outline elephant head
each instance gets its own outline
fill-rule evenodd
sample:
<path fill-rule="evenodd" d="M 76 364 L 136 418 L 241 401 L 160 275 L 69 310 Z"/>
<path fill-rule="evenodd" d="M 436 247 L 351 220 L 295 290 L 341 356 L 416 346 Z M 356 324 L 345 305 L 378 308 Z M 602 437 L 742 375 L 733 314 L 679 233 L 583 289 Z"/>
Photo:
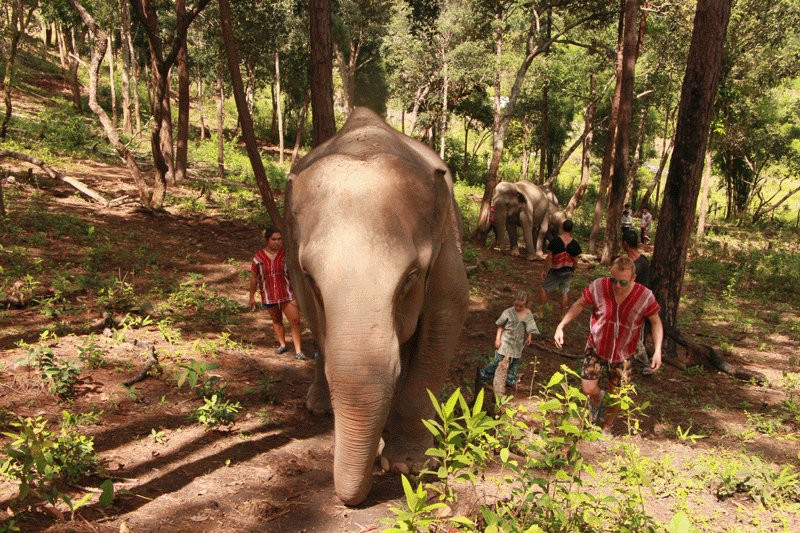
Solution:
<path fill-rule="evenodd" d="M 334 483 L 337 496 L 349 506 L 362 502 L 371 488 L 373 464 L 384 429 L 403 416 L 394 413 L 422 403 L 420 398 L 397 399 L 413 380 L 426 380 L 413 375 L 431 321 L 448 304 L 465 308 L 455 313 L 455 334 L 443 351 L 451 353 L 465 312 L 468 287 L 458 248 L 458 223 L 449 172 L 443 162 L 429 149 L 394 131 L 372 112 L 358 107 L 337 135 L 307 155 L 293 168 L 286 197 L 287 257 L 292 285 L 322 352 L 318 359 L 315 379 L 306 402 L 314 413 L 331 406 L 334 414 Z M 445 374 L 438 369 L 426 385 L 437 391 Z M 420 413 L 412 412 L 410 426 L 418 430 Z M 445 267 L 452 270 L 456 258 L 460 264 L 447 281 Z"/>

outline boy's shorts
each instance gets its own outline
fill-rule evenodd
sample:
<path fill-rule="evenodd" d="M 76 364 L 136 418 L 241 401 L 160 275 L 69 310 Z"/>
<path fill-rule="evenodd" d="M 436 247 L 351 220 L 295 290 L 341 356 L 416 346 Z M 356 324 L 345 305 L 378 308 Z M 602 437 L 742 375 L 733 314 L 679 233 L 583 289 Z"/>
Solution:
<path fill-rule="evenodd" d="M 632 371 L 632 359 L 629 358 L 617 363 L 612 363 L 602 360 L 596 353 L 593 347 L 587 343 L 581 376 L 585 380 L 595 381 L 600 379 L 604 369 L 607 369 L 609 386 L 616 389 L 630 382 Z"/>
<path fill-rule="evenodd" d="M 542 288 L 547 292 L 553 292 L 557 290 L 562 294 L 568 294 L 573 276 L 573 271 L 569 270 L 558 272 L 551 270 L 549 270 L 545 279 L 542 284 Z"/>
<path fill-rule="evenodd" d="M 271 304 L 266 304 L 262 303 L 262 309 L 270 309 L 279 307 L 279 304 L 275 303 Z"/>

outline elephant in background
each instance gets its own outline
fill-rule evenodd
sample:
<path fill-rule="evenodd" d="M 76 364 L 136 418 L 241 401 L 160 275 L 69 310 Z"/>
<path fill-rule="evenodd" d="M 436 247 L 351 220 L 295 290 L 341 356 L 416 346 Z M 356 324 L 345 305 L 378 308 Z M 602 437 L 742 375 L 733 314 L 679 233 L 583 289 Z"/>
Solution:
<path fill-rule="evenodd" d="M 452 177 L 445 163 L 427 146 L 390 128 L 379 116 L 365 108 L 356 108 L 338 133 L 297 162 L 290 173 L 286 197 L 286 225 L 285 240 L 290 278 L 300 306 L 321 349 L 305 404 L 315 415 L 334 411 L 334 483 L 337 496 L 348 506 L 362 503 L 371 488 L 373 465 L 378 452 L 384 469 L 407 472 L 422 465 L 425 450 L 433 445 L 432 436 L 420 421 L 435 415 L 426 390 L 439 394 L 467 312 L 469 287 L 461 254 L 459 214 L 452 190 Z"/>
<path fill-rule="evenodd" d="M 515 182 L 501 182 L 496 186 L 492 201 L 495 208 L 494 222 L 495 232 L 498 236 L 498 244 L 501 249 L 510 242 L 511 255 L 519 256 L 517 241 L 517 228 L 521 226 L 526 246 L 528 260 L 540 259 L 544 258 L 543 247 L 545 239 L 558 235 L 562 222 L 567 219 L 564 211 L 560 209 L 557 197 L 550 189 L 536 185 L 528 181 Z M 537 235 L 534 247 L 534 235 Z"/>

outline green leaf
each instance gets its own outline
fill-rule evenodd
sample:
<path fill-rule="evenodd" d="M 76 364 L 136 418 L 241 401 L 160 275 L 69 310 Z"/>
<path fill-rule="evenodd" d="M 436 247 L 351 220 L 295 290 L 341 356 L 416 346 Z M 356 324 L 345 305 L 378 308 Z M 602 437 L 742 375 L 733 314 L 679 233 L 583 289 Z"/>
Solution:
<path fill-rule="evenodd" d="M 688 533 L 692 530 L 690 521 L 686 514 L 682 511 L 675 514 L 668 525 L 668 533 Z"/>
<path fill-rule="evenodd" d="M 559 372 L 555 372 L 551 377 L 547 385 L 546 384 L 546 388 L 550 388 L 560 383 L 564 380 L 565 375 Z"/>
<path fill-rule="evenodd" d="M 504 463 L 508 462 L 510 452 L 508 448 L 502 448 L 500 452 L 500 457 L 502 462 Z"/>
<path fill-rule="evenodd" d="M 106 507 L 113 501 L 114 497 L 114 486 L 112 480 L 107 479 L 99 486 L 102 491 L 99 500 L 101 507 Z"/>

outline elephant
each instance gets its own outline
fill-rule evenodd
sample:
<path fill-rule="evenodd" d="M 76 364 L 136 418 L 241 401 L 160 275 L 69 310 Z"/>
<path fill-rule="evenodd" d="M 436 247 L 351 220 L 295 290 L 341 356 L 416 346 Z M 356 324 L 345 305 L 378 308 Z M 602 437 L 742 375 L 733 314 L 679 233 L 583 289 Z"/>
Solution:
<path fill-rule="evenodd" d="M 287 262 L 291 285 L 319 347 L 314 378 L 307 395 L 306 406 L 317 417 L 332 410 L 334 417 L 333 477 L 336 495 L 347 505 L 361 504 L 371 489 L 373 464 L 379 454 L 383 469 L 404 472 L 418 469 L 434 440 L 421 421 L 435 414 L 426 390 L 439 394 L 468 309 L 469 287 L 461 253 L 461 220 L 453 194 L 452 176 L 445 163 L 427 146 L 390 128 L 378 115 L 365 108 L 356 108 L 338 133 L 297 162 L 290 173 L 286 194 L 285 235 Z"/>
<path fill-rule="evenodd" d="M 560 209 L 557 197 L 550 189 L 536 185 L 528 181 L 520 181 L 515 183 L 507 182 L 498 183 L 493 194 L 492 203 L 495 207 L 494 224 L 495 233 L 498 237 L 498 244 L 502 249 L 509 240 L 511 253 L 515 256 L 519 255 L 517 244 L 517 227 L 521 226 L 525 240 L 528 260 L 544 257 L 543 250 L 544 241 L 558 234 L 561 225 L 566 218 L 564 211 Z M 537 236 L 535 247 L 533 239 L 534 231 Z"/>

